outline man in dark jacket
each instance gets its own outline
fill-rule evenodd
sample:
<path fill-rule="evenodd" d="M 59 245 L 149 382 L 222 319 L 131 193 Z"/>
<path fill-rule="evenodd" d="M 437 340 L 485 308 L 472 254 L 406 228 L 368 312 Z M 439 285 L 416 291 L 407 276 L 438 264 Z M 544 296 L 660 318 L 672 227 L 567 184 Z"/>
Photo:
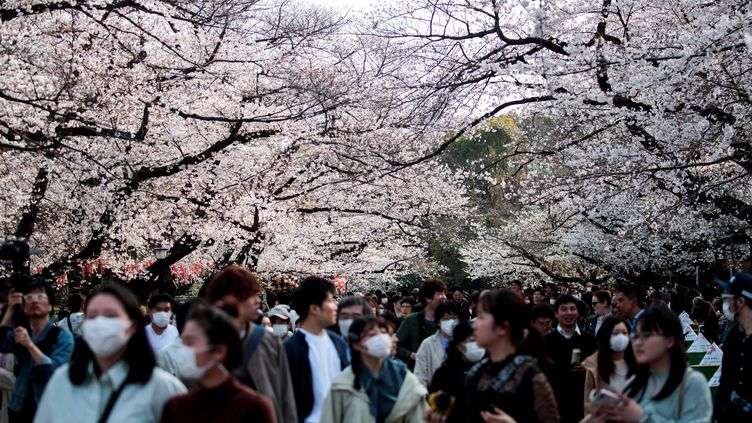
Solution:
<path fill-rule="evenodd" d="M 326 328 L 337 323 L 337 306 L 332 298 L 336 288 L 331 281 L 316 277 L 308 277 L 302 281 L 299 287 L 293 294 L 292 308 L 298 313 L 302 325 L 284 345 L 292 374 L 292 382 L 296 400 L 297 415 L 299 423 L 319 423 L 322 405 L 329 391 L 332 381 L 349 363 L 346 350 L 346 344 L 342 337 Z"/>
<path fill-rule="evenodd" d="M 752 421 L 752 274 L 746 273 L 738 273 L 728 282 L 716 281 L 725 291 L 723 298 L 724 303 L 723 307 L 726 317 L 736 321 L 729 331 L 723 346 L 723 357 L 721 377 L 715 401 L 715 417 L 719 423 Z"/>
<path fill-rule="evenodd" d="M 442 282 L 438 280 L 428 280 L 423 283 L 420 289 L 419 296 L 419 300 L 426 306 L 423 310 L 405 317 L 396 334 L 398 339 L 397 357 L 408 365 L 408 366 L 413 371 L 417 351 L 422 341 L 436 332 L 437 326 L 434 320 L 434 315 L 436 307 L 446 300 L 446 285 Z"/>
<path fill-rule="evenodd" d="M 595 338 L 590 334 L 580 331 L 577 325 L 579 313 L 577 304 L 578 300 L 570 295 L 560 295 L 554 305 L 558 322 L 557 328 L 545 336 L 546 347 L 554 366 L 547 370 L 549 380 L 556 396 L 562 423 L 579 421 L 584 417 L 583 402 L 583 396 L 585 381 L 585 370 L 580 363 L 587 357 L 596 351 L 597 347 Z"/>

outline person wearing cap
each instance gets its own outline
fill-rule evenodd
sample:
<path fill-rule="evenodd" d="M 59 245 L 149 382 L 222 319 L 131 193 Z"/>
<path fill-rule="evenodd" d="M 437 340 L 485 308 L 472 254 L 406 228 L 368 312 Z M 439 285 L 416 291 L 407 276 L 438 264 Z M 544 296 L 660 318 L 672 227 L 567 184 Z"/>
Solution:
<path fill-rule="evenodd" d="M 723 345 L 723 356 L 721 377 L 715 401 L 714 414 L 718 422 L 733 422 L 750 421 L 752 417 L 752 274 L 746 273 L 737 273 L 727 282 L 715 280 L 725 292 L 723 296 L 723 313 L 729 321 L 737 321 L 730 330 Z"/>
<path fill-rule="evenodd" d="M 268 311 L 268 316 L 272 325 L 272 330 L 275 335 L 279 337 L 282 342 L 286 341 L 292 334 L 292 328 L 288 309 L 286 306 L 278 305 Z"/>

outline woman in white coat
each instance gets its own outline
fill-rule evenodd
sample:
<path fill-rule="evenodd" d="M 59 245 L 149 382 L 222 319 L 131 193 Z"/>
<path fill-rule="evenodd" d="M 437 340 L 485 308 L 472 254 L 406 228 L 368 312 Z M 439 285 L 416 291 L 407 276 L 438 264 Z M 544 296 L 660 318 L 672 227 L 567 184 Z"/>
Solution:
<path fill-rule="evenodd" d="M 351 348 L 352 358 L 351 365 L 335 378 L 329 393 L 324 402 L 320 422 L 327 423 L 360 422 L 365 423 L 414 423 L 423 422 L 427 407 L 425 398 L 427 391 L 403 363 L 391 359 L 392 339 L 387 332 L 387 327 L 383 320 L 372 317 L 360 317 L 353 322 L 348 333 L 348 341 Z"/>

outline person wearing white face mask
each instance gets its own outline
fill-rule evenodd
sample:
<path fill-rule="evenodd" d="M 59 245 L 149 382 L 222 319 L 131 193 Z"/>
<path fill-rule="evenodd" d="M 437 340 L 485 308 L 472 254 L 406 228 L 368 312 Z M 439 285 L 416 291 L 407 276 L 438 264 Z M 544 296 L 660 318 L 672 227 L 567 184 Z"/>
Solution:
<path fill-rule="evenodd" d="M 404 364 L 390 358 L 392 349 L 392 339 L 387 332 L 387 326 L 374 317 L 368 316 L 355 319 L 349 329 L 348 340 L 352 353 L 352 364 L 334 378 L 329 392 L 322 406 L 321 422 L 334 423 L 356 422 L 369 423 L 381 422 L 390 423 L 414 423 L 423 422 L 427 407 L 425 399 L 426 390 Z"/>
<path fill-rule="evenodd" d="M 414 372 L 419 381 L 426 387 L 433 376 L 434 372 L 439 368 L 446 358 L 447 354 L 447 346 L 452 338 L 452 334 L 455 327 L 459 322 L 458 318 L 459 310 L 456 304 L 452 300 L 439 305 L 435 311 L 435 319 L 439 327 L 438 331 L 424 340 L 421 344 L 417 351 Z"/>
<path fill-rule="evenodd" d="M 172 396 L 187 391 L 178 379 L 156 366 L 156 362 L 146 336 L 138 301 L 134 294 L 122 285 L 113 284 L 102 287 L 92 295 L 86 306 L 86 319 L 82 325 L 84 342 L 77 344 L 70 363 L 59 368 L 52 377 L 43 395 L 34 421 L 40 423 L 97 422 L 136 422 L 151 423 L 159 420 L 165 402 Z"/>
<path fill-rule="evenodd" d="M 151 297 L 148 303 L 148 308 L 151 318 L 151 322 L 146 328 L 146 333 L 155 355 L 165 347 L 171 344 L 178 338 L 179 334 L 177 328 L 169 324 L 172 317 L 172 298 L 166 294 L 158 294 Z"/>
<path fill-rule="evenodd" d="M 428 387 L 429 395 L 439 391 L 457 398 L 463 394 L 463 385 L 466 372 L 485 356 L 486 351 L 475 342 L 472 325 L 469 321 L 460 321 L 453 331 L 452 338 L 447 347 L 447 358 L 436 371 Z M 463 402 L 457 402 L 447 417 L 445 422 L 465 422 L 467 413 L 462 407 Z"/>
<path fill-rule="evenodd" d="M 276 414 L 269 399 L 240 383 L 227 369 L 237 367 L 242 361 L 242 347 L 237 330 L 228 315 L 203 303 L 196 303 L 190 311 L 181 336 L 182 342 L 178 356 L 179 374 L 181 378 L 197 381 L 198 387 L 190 393 L 174 397 L 166 403 L 161 419 L 163 423 L 178 422 L 182 423 L 199 422 L 245 422 L 250 421 L 276 423 Z"/>
<path fill-rule="evenodd" d="M 586 371 L 584 394 L 584 409 L 586 413 L 595 411 L 590 409 L 591 396 L 605 388 L 616 393 L 621 393 L 625 388 L 630 377 L 635 374 L 637 366 L 630 343 L 628 326 L 625 319 L 617 316 L 609 316 L 604 319 L 597 337 L 598 351 L 586 358 L 582 365 Z"/>
<path fill-rule="evenodd" d="M 282 342 L 286 341 L 292 335 L 289 312 L 286 306 L 274 306 L 268 313 L 268 315 L 272 325 L 272 330 L 275 335 L 279 337 Z"/>

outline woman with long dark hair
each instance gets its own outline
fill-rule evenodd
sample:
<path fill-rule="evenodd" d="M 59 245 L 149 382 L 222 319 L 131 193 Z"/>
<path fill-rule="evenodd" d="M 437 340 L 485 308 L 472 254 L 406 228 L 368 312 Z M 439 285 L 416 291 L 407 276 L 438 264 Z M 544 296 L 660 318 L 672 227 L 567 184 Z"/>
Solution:
<path fill-rule="evenodd" d="M 457 398 L 464 395 L 463 385 L 466 374 L 474 364 L 483 359 L 486 351 L 475 342 L 472 325 L 469 321 L 461 321 L 454 329 L 452 337 L 447 346 L 447 358 L 434 374 L 428 388 L 429 394 L 437 392 Z M 461 401 L 456 401 L 447 418 L 446 422 L 464 422 L 466 418 L 466 412 L 461 406 L 465 403 Z"/>
<path fill-rule="evenodd" d="M 707 381 L 701 373 L 688 368 L 684 349 L 682 328 L 679 320 L 666 306 L 654 306 L 648 309 L 638 322 L 632 341 L 635 357 L 638 366 L 635 379 L 626 389 L 627 395 L 622 395 L 622 403 L 617 405 L 605 405 L 595 414 L 601 416 L 600 421 L 655 422 L 661 423 L 666 422 L 710 422 L 713 408 Z"/>
<path fill-rule="evenodd" d="M 123 285 L 111 284 L 98 289 L 91 297 L 86 306 L 86 319 L 82 325 L 84 342 L 77 342 L 70 364 L 57 369 L 46 388 L 35 417 L 36 422 L 123 422 L 127 421 L 158 422 L 165 402 L 171 397 L 186 390 L 182 383 L 172 375 L 156 367 L 156 362 L 145 332 L 143 318 L 139 311 L 139 303 L 134 294 Z"/>
<path fill-rule="evenodd" d="M 536 359 L 519 352 L 527 350 L 525 345 L 529 342 L 539 341 L 540 335 L 536 330 L 531 329 L 528 307 L 520 295 L 510 290 L 505 289 L 482 292 L 477 308 L 478 314 L 473 324 L 475 341 L 478 345 L 486 350 L 488 355 L 469 371 L 465 380 L 464 395 L 458 399 L 465 402 L 469 422 L 505 421 L 528 422 L 559 422 L 556 400 L 552 389 L 546 377 L 536 364 Z"/>
<path fill-rule="evenodd" d="M 227 423 L 252 421 L 262 423 L 276 423 L 276 415 L 269 399 L 241 384 L 229 371 L 241 365 L 243 354 L 242 348 L 238 333 L 231 318 L 226 314 L 205 304 L 197 303 L 192 307 L 181 335 L 181 344 L 178 354 L 179 374 L 184 378 L 198 382 L 198 388 L 189 393 L 174 397 L 166 403 L 161 419 L 162 423 L 219 422 Z"/>
<path fill-rule="evenodd" d="M 322 406 L 321 421 L 329 423 L 361 422 L 410 423 L 423 422 L 427 406 L 425 400 L 426 390 L 403 363 L 391 359 L 392 349 L 392 337 L 388 334 L 386 322 L 371 316 L 363 316 L 353 321 L 348 332 L 348 340 L 351 350 L 351 364 L 333 380 L 330 391 Z"/>
<path fill-rule="evenodd" d="M 589 405 L 591 391 L 597 392 L 604 388 L 617 393 L 623 392 L 627 385 L 628 380 L 635 372 L 637 366 L 630 343 L 628 324 L 623 318 L 615 316 L 608 316 L 603 320 L 600 330 L 597 335 L 598 351 L 587 358 L 583 363 L 586 373 L 584 396 L 584 406 L 586 411 L 590 410 Z"/>

